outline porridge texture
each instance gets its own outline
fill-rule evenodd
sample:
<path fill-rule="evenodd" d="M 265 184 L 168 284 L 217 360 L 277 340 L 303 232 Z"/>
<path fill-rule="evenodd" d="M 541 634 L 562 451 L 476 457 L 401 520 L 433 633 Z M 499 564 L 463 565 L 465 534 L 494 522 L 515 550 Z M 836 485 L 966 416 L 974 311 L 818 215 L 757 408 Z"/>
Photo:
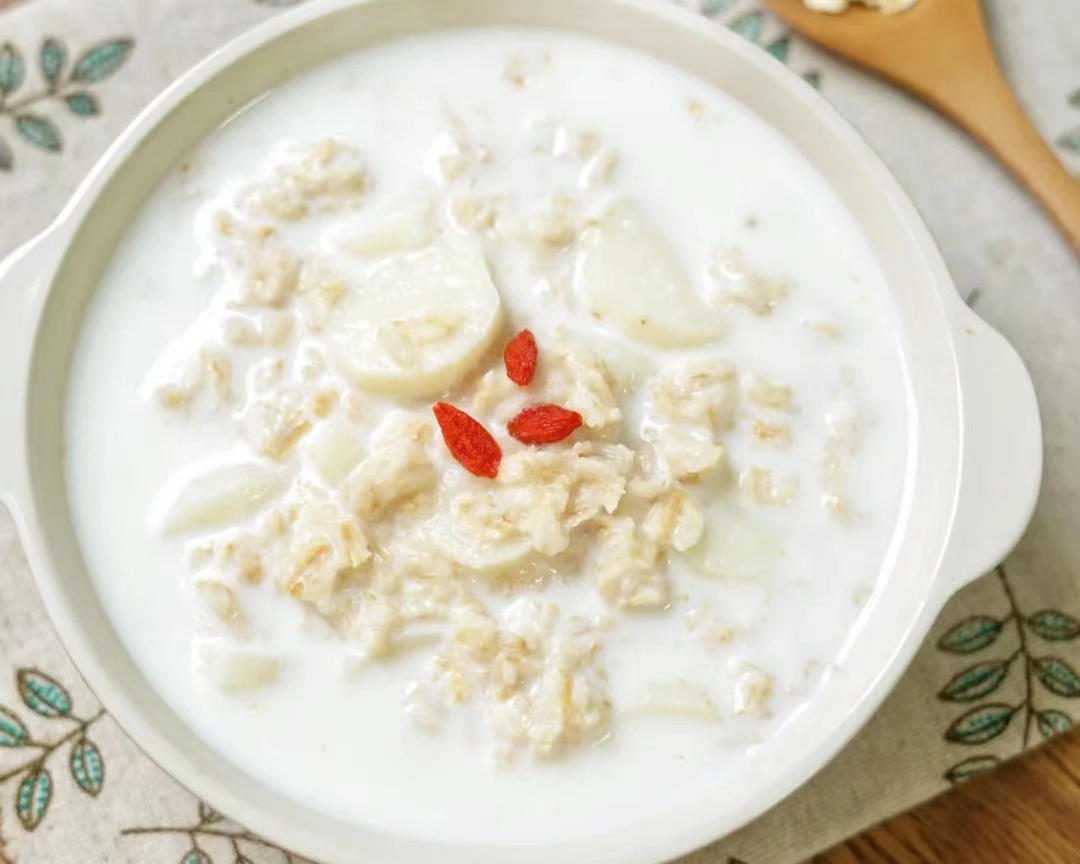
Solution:
<path fill-rule="evenodd" d="M 770 738 L 799 732 L 800 709 L 843 670 L 845 643 L 888 560 L 906 474 L 907 391 L 887 291 L 859 232 L 820 178 L 784 140 L 724 94 L 644 56 L 561 33 L 476 30 L 408 38 L 329 63 L 249 106 L 186 158 L 146 202 L 103 277 L 74 358 L 68 422 L 68 473 L 74 519 L 100 594 L 129 651 L 162 694 L 223 756 L 290 796 L 346 819 L 412 834 L 490 840 L 588 833 L 601 806 L 634 818 L 666 788 L 670 803 L 767 768 Z"/>

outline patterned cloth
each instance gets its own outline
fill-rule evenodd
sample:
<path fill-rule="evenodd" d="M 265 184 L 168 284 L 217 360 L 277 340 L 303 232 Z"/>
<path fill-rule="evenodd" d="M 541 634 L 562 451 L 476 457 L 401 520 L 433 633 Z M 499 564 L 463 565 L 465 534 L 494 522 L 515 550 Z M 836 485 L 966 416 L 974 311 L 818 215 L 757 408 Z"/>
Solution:
<path fill-rule="evenodd" d="M 1080 531 L 1080 457 L 1072 446 L 1080 432 L 1080 380 L 1074 359 L 1080 339 L 1080 266 L 1040 211 L 986 154 L 943 120 L 899 92 L 848 69 L 787 34 L 748 0 L 682 0 L 720 25 L 732 27 L 814 82 L 876 147 L 922 209 L 968 302 L 1018 347 L 1034 377 L 1042 403 L 1048 465 L 1042 497 L 1032 528 L 1006 564 L 956 596 L 898 688 L 868 727 L 812 782 L 750 827 L 686 859 L 686 864 L 792 863 L 995 765 L 1069 726 L 1080 698 Z M 264 864 L 298 859 L 233 825 L 191 797 L 131 744 L 85 688 L 50 628 L 7 514 L 0 510 L 0 862 L 156 862 Z M 26 0 L 0 16 L 0 254 L 48 224 L 108 142 L 155 93 L 216 45 L 298 0 Z M 1074 0 L 985 0 L 1000 55 L 1023 102 L 1067 164 L 1080 171 L 1080 37 Z"/>

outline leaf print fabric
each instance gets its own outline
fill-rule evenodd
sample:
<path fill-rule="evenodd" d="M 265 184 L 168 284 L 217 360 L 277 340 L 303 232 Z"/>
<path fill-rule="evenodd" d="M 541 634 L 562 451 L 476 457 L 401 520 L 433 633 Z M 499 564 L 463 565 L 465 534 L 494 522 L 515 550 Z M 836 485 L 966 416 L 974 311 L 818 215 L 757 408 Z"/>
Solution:
<path fill-rule="evenodd" d="M 71 77 L 71 81 L 92 83 L 101 81 L 110 76 L 120 68 L 127 60 L 134 48 L 134 40 L 127 38 L 123 38 L 104 43 L 88 50 L 76 61 Z"/>
<path fill-rule="evenodd" d="M 25 63 L 21 53 L 14 45 L 8 43 L 0 47 L 0 91 L 5 97 L 15 92 L 21 85 L 25 76 Z"/>
<path fill-rule="evenodd" d="M 58 154 L 64 150 L 64 138 L 59 121 L 49 106 L 66 107 L 68 115 L 85 119 L 102 114 L 102 103 L 98 95 L 87 88 L 108 79 L 127 62 L 135 47 L 134 39 L 126 37 L 111 39 L 88 48 L 70 65 L 67 45 L 54 36 L 46 36 L 41 42 L 37 55 L 37 65 L 43 88 L 31 91 L 27 83 L 27 62 L 20 48 L 9 41 L 0 46 L 0 120 L 9 119 L 18 138 L 27 145 L 45 153 Z M 16 166 L 15 150 L 4 135 L 0 124 L 0 171 L 11 172 Z"/>
<path fill-rule="evenodd" d="M 16 810 L 19 820 L 27 831 L 35 830 L 43 818 L 51 800 L 52 790 L 51 776 L 46 768 L 35 765 L 25 776 L 19 785 L 16 797 Z"/>
<path fill-rule="evenodd" d="M 70 759 L 70 769 L 72 776 L 79 788 L 95 798 L 101 791 L 104 783 L 104 760 L 97 746 L 87 738 L 83 736 L 72 747 Z"/>
<path fill-rule="evenodd" d="M 940 698 L 950 701 L 967 702 L 977 700 L 994 692 L 1003 681 L 1014 658 L 1005 660 L 984 662 L 975 665 L 960 673 L 948 682 L 939 694 Z"/>
<path fill-rule="evenodd" d="M 20 670 L 17 675 L 18 691 L 25 705 L 43 717 L 59 717 L 68 715 L 72 708 L 70 696 L 66 690 L 53 679 L 37 670 Z"/>
<path fill-rule="evenodd" d="M 966 654 L 979 651 L 993 643 L 1001 633 L 1003 625 L 1002 621 L 983 615 L 976 615 L 961 622 L 948 631 L 940 640 L 938 645 L 941 650 L 959 654 Z"/>
<path fill-rule="evenodd" d="M 955 655 L 971 655 L 996 646 L 1006 627 L 1016 628 L 1017 648 L 1005 658 L 980 661 L 957 672 L 940 690 L 939 700 L 956 703 L 977 702 L 997 693 L 1015 667 L 1023 682 L 1023 699 L 1017 704 L 995 701 L 972 708 L 953 720 L 944 733 L 947 742 L 966 746 L 978 746 L 992 741 L 1008 731 L 1017 716 L 1021 751 L 1030 745 L 1035 730 L 1045 739 L 1070 729 L 1073 720 L 1063 709 L 1041 706 L 1042 700 L 1034 685 L 1039 684 L 1051 695 L 1067 699 L 1080 698 L 1080 677 L 1067 659 L 1037 652 L 1037 642 L 1058 643 L 1076 641 L 1080 635 L 1080 621 L 1068 613 L 1054 609 L 1045 609 L 1026 616 L 1021 612 L 1004 564 L 994 571 L 1011 610 L 1004 619 L 984 614 L 973 615 L 952 626 L 937 642 L 940 651 Z M 997 756 L 986 755 L 965 759 L 945 771 L 944 778 L 954 784 L 996 766 L 999 760 Z"/>
<path fill-rule="evenodd" d="M 28 730 L 19 718 L 8 709 L 0 707 L 0 747 L 17 748 L 23 746 L 29 736 Z"/>
<path fill-rule="evenodd" d="M 1006 704 L 997 703 L 981 706 L 971 710 L 954 721 L 945 734 L 946 738 L 953 742 L 968 745 L 977 745 L 993 739 L 1004 732 L 1018 709 Z"/>
<path fill-rule="evenodd" d="M 1075 639 L 1080 635 L 1080 621 L 1066 614 L 1052 610 L 1043 610 L 1027 618 L 1028 627 L 1037 635 L 1048 641 L 1065 641 Z"/>
<path fill-rule="evenodd" d="M 1001 764 L 1001 760 L 995 756 L 975 756 L 961 762 L 949 769 L 946 773 L 946 779 L 955 784 L 966 781 L 996 768 Z"/>
<path fill-rule="evenodd" d="M 67 63 L 68 55 L 67 49 L 63 44 L 53 37 L 47 37 L 42 44 L 40 54 L 41 71 L 43 79 L 51 85 L 55 86 L 59 79 L 61 74 Z"/>
<path fill-rule="evenodd" d="M 1062 711 L 1051 709 L 1038 712 L 1037 718 L 1040 731 L 1044 738 L 1048 738 L 1066 731 L 1071 727 L 1072 721 L 1070 717 Z"/>
<path fill-rule="evenodd" d="M 1071 154 L 1080 154 L 1080 125 L 1079 125 L 1060 134 L 1056 141 L 1057 145 L 1064 151 Z M 1080 87 L 1070 94 L 1068 98 L 1068 104 L 1075 109 L 1080 110 Z"/>
<path fill-rule="evenodd" d="M 20 756 L 13 766 L 0 773 L 0 786 L 17 781 L 13 798 L 14 813 L 25 832 L 33 832 L 41 825 L 47 814 L 54 795 L 54 780 L 49 768 L 54 756 L 69 746 L 68 761 L 71 775 L 76 787 L 95 798 L 104 787 L 105 763 L 100 750 L 87 736 L 87 731 L 104 716 L 103 710 L 85 718 L 75 715 L 73 701 L 69 691 L 53 677 L 37 669 L 29 668 L 15 672 L 15 689 L 24 706 L 49 727 L 36 738 L 29 724 L 16 709 L 0 705 L 0 747 L 20 751 Z M 4 808 L 0 804 L 0 827 Z M 0 851 L 4 845 L 0 834 Z"/>

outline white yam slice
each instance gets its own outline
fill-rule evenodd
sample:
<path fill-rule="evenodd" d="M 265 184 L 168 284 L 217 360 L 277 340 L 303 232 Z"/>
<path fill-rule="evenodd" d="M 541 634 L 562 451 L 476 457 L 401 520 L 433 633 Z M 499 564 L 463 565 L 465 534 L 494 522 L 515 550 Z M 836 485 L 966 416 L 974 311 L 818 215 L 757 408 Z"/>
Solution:
<path fill-rule="evenodd" d="M 529 538 L 521 534 L 489 539 L 483 542 L 476 542 L 471 531 L 463 530 L 450 519 L 442 520 L 433 527 L 432 537 L 437 540 L 456 563 L 467 570 L 487 574 L 498 574 L 525 563 L 533 549 Z"/>
<path fill-rule="evenodd" d="M 194 662 L 196 674 L 217 688 L 229 693 L 247 693 L 267 687 L 278 680 L 283 663 L 281 659 L 266 652 L 240 645 L 226 639 L 210 639 L 198 641 L 194 647 Z"/>
<path fill-rule="evenodd" d="M 195 474 L 189 468 L 169 480 L 151 510 L 158 515 L 156 521 L 165 533 L 174 534 L 219 527 L 237 523 L 253 515 L 267 503 L 283 493 L 287 486 L 287 478 L 282 472 L 256 462 L 244 462 L 222 465 Z"/>
<path fill-rule="evenodd" d="M 469 570 L 484 573 L 497 573 L 522 564 L 533 550 L 531 539 L 519 523 L 521 502 L 511 490 L 476 490 L 468 488 L 452 495 L 442 508 L 442 514 L 433 521 L 431 527 L 432 539 L 459 565 Z"/>
<path fill-rule="evenodd" d="M 730 580 L 754 580 L 768 576 L 784 553 L 782 542 L 760 523 L 732 507 L 718 506 L 707 510 L 705 541 L 695 549 L 693 555 L 701 575 L 712 578 Z"/>
<path fill-rule="evenodd" d="M 679 717 L 711 723 L 719 721 L 721 717 L 718 707 L 704 686 L 681 679 L 655 682 L 649 687 L 643 700 L 636 710 L 641 713 L 673 717 Z"/>
<path fill-rule="evenodd" d="M 337 486 L 359 463 L 364 455 L 363 439 L 360 431 L 351 423 L 340 417 L 333 417 L 318 425 L 301 445 L 301 451 L 304 461 L 311 466 L 325 484 L 332 487 Z"/>
<path fill-rule="evenodd" d="M 593 315 L 616 326 L 632 339 L 661 348 L 685 347 L 704 343 L 719 336 L 717 314 L 706 307 L 695 291 L 689 276 L 666 241 L 633 203 L 619 202 L 584 232 L 576 270 L 577 288 Z"/>
<path fill-rule="evenodd" d="M 334 229 L 329 238 L 331 245 L 343 252 L 367 258 L 374 258 L 405 251 L 417 249 L 430 243 L 435 230 L 434 210 L 430 201 L 425 199 L 387 212 L 370 215 L 346 223 Z"/>
<path fill-rule="evenodd" d="M 495 338 L 501 318 L 501 300 L 481 254 L 475 247 L 460 242 L 435 245 L 419 252 L 396 256 L 380 266 L 365 280 L 349 289 L 327 327 L 339 366 L 356 386 L 372 391 L 393 393 L 400 396 L 432 396 L 446 390 L 467 374 Z"/>

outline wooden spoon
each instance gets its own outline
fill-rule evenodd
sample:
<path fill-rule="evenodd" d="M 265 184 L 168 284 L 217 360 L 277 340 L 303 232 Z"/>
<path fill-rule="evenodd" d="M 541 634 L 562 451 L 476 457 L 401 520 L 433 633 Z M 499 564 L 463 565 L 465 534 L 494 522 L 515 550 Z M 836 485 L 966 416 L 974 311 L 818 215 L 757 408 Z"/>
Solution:
<path fill-rule="evenodd" d="M 763 0 L 767 6 L 793 28 L 828 49 L 896 83 L 937 108 L 971 134 L 996 155 L 1047 209 L 1064 233 L 1075 252 L 1080 256 L 1080 182 L 1070 175 L 1027 118 L 996 61 L 978 0 L 920 0 L 909 10 L 892 15 L 860 7 L 836 15 L 809 10 L 801 0 Z"/>

